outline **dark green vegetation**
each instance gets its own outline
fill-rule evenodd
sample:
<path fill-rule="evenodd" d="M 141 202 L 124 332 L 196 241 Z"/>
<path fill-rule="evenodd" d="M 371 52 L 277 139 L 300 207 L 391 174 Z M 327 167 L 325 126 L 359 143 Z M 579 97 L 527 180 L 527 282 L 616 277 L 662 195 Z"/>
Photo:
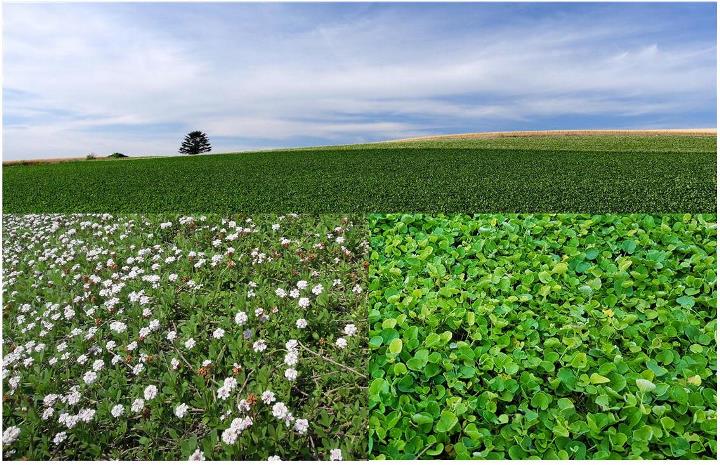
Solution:
<path fill-rule="evenodd" d="M 211 146 L 207 135 L 201 131 L 192 131 L 186 135 L 184 140 L 179 150 L 179 153 L 184 154 L 194 155 L 209 152 L 211 151 Z"/>
<path fill-rule="evenodd" d="M 369 277 L 370 370 L 372 380 L 369 388 L 371 457 L 403 459 L 426 458 L 547 459 L 716 458 L 716 251 L 716 215 L 516 215 L 440 216 L 395 214 L 370 216 L 371 250 Z"/>
<path fill-rule="evenodd" d="M 399 211 L 454 212 L 561 212 L 714 212 L 716 203 L 716 140 L 711 137 L 659 136 L 655 137 L 591 136 L 587 137 L 534 137 L 447 141 L 426 141 L 205 156 L 124 160 L 111 163 L 74 162 L 28 166 L 18 165 L 4 167 L 4 207 L 6 212 L 261 212 L 266 211 L 341 212 Z"/>

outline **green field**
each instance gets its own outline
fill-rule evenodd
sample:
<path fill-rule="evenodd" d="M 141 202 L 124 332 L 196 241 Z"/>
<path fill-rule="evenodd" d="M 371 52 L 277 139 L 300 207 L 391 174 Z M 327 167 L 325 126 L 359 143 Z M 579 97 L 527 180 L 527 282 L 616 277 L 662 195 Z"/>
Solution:
<path fill-rule="evenodd" d="M 439 212 L 714 212 L 716 208 L 716 139 L 712 137 L 666 136 L 541 136 L 490 139 L 418 141 L 216 155 L 73 162 L 50 164 L 4 166 L 3 171 L 4 208 L 7 213 L 46 212 L 269 212 L 273 211 L 324 212 L 420 211 Z"/>

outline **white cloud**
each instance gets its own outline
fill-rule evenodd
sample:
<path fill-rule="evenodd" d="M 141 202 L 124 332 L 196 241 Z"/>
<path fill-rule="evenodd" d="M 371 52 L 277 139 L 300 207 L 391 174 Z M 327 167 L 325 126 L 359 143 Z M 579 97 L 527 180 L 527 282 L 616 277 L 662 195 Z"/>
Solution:
<path fill-rule="evenodd" d="M 5 5 L 5 88 L 28 94 L 5 99 L 4 157 L 21 158 L 123 150 L 136 153 L 173 153 L 183 130 L 201 128 L 211 135 L 248 140 L 235 150 L 265 144 L 286 144 L 303 137 L 338 142 L 403 137 L 453 126 L 476 130 L 483 121 L 533 124 L 536 119 L 560 115 L 633 116 L 706 110 L 708 97 L 715 96 L 715 50 L 713 42 L 685 42 L 674 45 L 659 44 L 656 36 L 669 26 L 657 23 L 633 24 L 582 16 L 569 19 L 565 16 L 457 30 L 436 24 L 431 16 L 402 15 L 401 7 L 360 10 L 355 14 L 327 20 L 316 19 L 311 10 L 301 17 L 281 16 L 290 9 L 296 15 L 300 6 L 264 5 L 226 10 L 233 5 L 202 7 L 127 5 Z M 159 12 L 174 9 L 176 15 L 165 20 Z M 182 127 L 178 130 L 157 130 L 159 126 Z M 135 127 L 131 135 L 124 128 Z"/>

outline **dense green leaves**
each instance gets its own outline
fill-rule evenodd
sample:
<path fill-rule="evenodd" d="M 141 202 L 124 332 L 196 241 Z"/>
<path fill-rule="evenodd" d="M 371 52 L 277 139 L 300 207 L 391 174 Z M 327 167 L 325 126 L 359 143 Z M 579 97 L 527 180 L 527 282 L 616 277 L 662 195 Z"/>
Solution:
<path fill-rule="evenodd" d="M 398 211 L 475 212 L 481 211 L 546 212 L 644 212 L 648 211 L 715 212 L 716 199 L 716 142 L 714 137 L 681 137 L 594 136 L 588 137 L 532 137 L 365 145 L 256 153 L 73 162 L 53 164 L 7 166 L 3 168 L 3 205 L 5 213 L 66 212 L 288 212 L 378 212 Z M 635 237 L 618 238 L 617 249 L 630 256 L 643 248 Z M 585 260 L 569 265 L 572 273 L 586 273 L 595 258 L 591 243 Z M 416 259 L 424 261 L 437 255 L 439 244 L 425 244 L 416 251 Z M 548 269 L 536 277 L 543 283 L 559 272 Z M 430 262 L 428 272 L 441 275 L 443 271 Z M 441 293 L 453 293 L 451 285 Z"/>
<path fill-rule="evenodd" d="M 716 456 L 716 229 L 715 215 L 462 215 L 371 215 L 370 305 L 369 314 L 371 348 L 370 441 L 371 457 L 400 459 L 437 458 L 530 459 L 711 458 Z"/>

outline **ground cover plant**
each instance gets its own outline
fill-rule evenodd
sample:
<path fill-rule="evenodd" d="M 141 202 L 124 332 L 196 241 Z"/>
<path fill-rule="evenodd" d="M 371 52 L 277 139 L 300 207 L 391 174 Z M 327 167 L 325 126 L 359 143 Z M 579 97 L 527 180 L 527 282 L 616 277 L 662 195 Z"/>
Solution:
<path fill-rule="evenodd" d="M 3 236 L 3 457 L 11 459 L 359 459 L 367 454 L 367 330 L 366 287 L 367 231 L 363 219 L 334 216 L 263 215 L 252 217 L 120 215 L 4 215 Z"/>
<path fill-rule="evenodd" d="M 715 458 L 717 396 L 716 321 L 716 215 L 475 215 L 388 214 L 370 217 L 369 323 L 371 356 L 369 393 L 371 458 L 598 459 Z"/>
<path fill-rule="evenodd" d="M 665 136 L 613 136 L 545 137 L 409 142 L 238 154 L 117 160 L 112 163 L 70 162 L 65 163 L 3 166 L 3 208 L 7 213 L 63 212 L 181 212 L 187 211 L 238 212 L 299 211 L 312 213 L 393 211 L 462 212 L 715 212 L 716 200 L 716 142 L 714 137 Z"/>

